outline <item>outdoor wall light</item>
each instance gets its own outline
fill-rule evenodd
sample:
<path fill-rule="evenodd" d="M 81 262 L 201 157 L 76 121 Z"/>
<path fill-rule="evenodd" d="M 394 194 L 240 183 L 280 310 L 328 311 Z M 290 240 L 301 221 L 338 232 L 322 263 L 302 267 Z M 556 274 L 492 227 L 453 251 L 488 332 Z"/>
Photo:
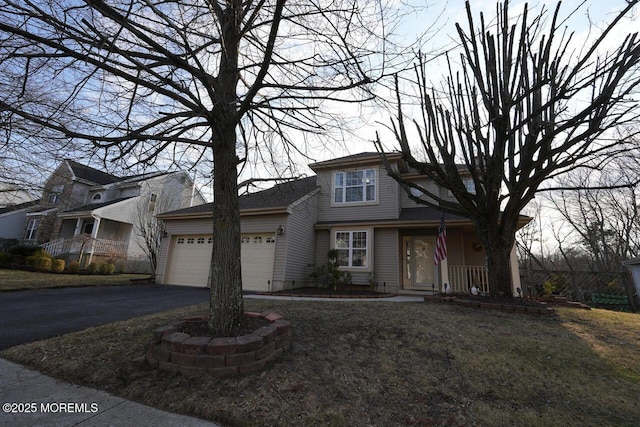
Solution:
<path fill-rule="evenodd" d="M 285 228 L 284 225 L 280 225 L 277 229 L 277 235 L 280 235 L 278 236 L 284 235 Z"/>

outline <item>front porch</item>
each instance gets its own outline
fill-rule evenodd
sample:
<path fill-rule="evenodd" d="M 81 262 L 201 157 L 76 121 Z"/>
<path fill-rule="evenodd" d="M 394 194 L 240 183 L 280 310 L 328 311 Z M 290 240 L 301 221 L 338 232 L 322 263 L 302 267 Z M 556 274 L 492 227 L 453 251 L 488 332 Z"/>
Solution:
<path fill-rule="evenodd" d="M 473 229 L 469 227 L 449 227 L 447 231 L 447 257 L 436 264 L 434 258 L 436 239 L 435 231 L 427 230 L 406 229 L 401 231 L 402 278 L 400 293 L 429 295 L 441 293 L 456 294 L 469 294 L 474 285 L 479 294 L 489 294 L 488 269 L 485 264 L 486 254 Z M 514 246 L 511 252 L 510 260 L 512 273 L 512 296 L 518 296 L 517 290 L 520 286 L 520 278 L 517 260 L 517 253 Z"/>
<path fill-rule="evenodd" d="M 60 238 L 40 245 L 44 250 L 52 256 L 58 256 L 62 254 L 77 254 L 82 258 L 86 253 L 91 257 L 94 255 L 106 256 L 114 258 L 126 258 L 128 247 L 128 241 L 122 241 L 98 238 L 94 238 L 87 234 L 82 235 L 66 238 Z"/>
<path fill-rule="evenodd" d="M 77 255 L 80 262 L 84 264 L 90 263 L 95 255 L 113 259 L 122 259 L 127 258 L 132 230 L 132 225 L 84 213 L 70 215 L 65 215 L 60 226 L 59 238 L 45 243 L 41 245 L 51 256 L 58 256 L 65 254 Z"/>

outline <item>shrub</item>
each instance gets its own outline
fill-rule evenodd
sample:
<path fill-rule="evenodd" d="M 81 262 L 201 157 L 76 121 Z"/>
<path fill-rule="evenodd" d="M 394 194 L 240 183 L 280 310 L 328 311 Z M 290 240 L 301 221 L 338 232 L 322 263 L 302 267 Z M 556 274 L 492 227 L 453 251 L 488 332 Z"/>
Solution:
<path fill-rule="evenodd" d="M 98 264 L 92 262 L 88 264 L 86 268 L 87 273 L 92 274 L 96 274 L 98 270 Z"/>
<path fill-rule="evenodd" d="M 0 252 L 0 267 L 10 267 L 12 263 L 12 256 L 9 254 L 4 252 Z"/>
<path fill-rule="evenodd" d="M 65 261 L 62 259 L 53 259 L 52 262 L 51 268 L 52 272 L 57 273 L 61 273 L 64 271 L 65 267 Z"/>
<path fill-rule="evenodd" d="M 100 274 L 106 275 L 110 275 L 114 273 L 115 269 L 115 265 L 113 263 L 105 262 L 100 265 L 99 270 Z"/>
<path fill-rule="evenodd" d="M 49 256 L 35 255 L 26 258 L 27 265 L 31 267 L 36 271 L 41 272 L 47 272 L 51 271 L 52 265 L 52 260 Z"/>
<path fill-rule="evenodd" d="M 28 245 L 17 245 L 12 247 L 7 251 L 12 255 L 16 256 L 29 257 L 40 253 L 47 254 L 40 246 Z"/>
<path fill-rule="evenodd" d="M 12 248 L 18 245 L 19 245 L 19 240 L 15 239 L 0 238 L 0 252 L 7 252 Z"/>
<path fill-rule="evenodd" d="M 79 262 L 77 261 L 71 261 L 67 266 L 67 272 L 74 274 L 77 274 L 79 269 Z"/>
<path fill-rule="evenodd" d="M 336 249 L 328 250 L 328 264 L 317 266 L 314 264 L 307 265 L 313 269 L 309 276 L 314 281 L 316 285 L 323 283 L 331 287 L 336 290 L 340 287 L 351 284 L 352 280 L 352 276 L 350 272 L 343 271 L 339 269 L 338 261 L 339 253 Z"/>

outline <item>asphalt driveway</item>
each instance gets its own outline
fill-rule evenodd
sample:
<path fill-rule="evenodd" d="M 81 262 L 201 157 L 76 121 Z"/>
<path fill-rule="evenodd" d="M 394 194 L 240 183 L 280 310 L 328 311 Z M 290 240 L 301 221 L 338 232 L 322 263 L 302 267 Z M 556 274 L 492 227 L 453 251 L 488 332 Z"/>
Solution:
<path fill-rule="evenodd" d="M 148 285 L 137 285 L 133 286 L 119 286 L 51 289 L 34 291 L 4 292 L 0 294 L 0 350 L 15 345 L 61 335 L 99 325 L 132 318 L 179 307 L 208 301 L 209 289 L 178 286 Z"/>

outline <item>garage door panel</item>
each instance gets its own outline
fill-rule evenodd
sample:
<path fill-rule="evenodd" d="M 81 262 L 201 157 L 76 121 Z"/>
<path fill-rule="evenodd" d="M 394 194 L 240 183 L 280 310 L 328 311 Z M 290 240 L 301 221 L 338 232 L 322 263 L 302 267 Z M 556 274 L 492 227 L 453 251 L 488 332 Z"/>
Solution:
<path fill-rule="evenodd" d="M 212 247 L 212 241 L 211 236 L 193 235 L 175 236 L 172 243 L 171 259 L 169 263 L 168 284 L 204 287 L 208 285 L 209 269 Z M 272 281 L 275 256 L 275 235 L 271 233 L 246 233 L 241 236 L 241 254 L 243 290 L 254 291 L 268 291 L 270 281 Z"/>
<path fill-rule="evenodd" d="M 197 286 L 205 287 L 208 285 L 209 269 L 209 265 L 211 257 L 212 243 L 211 236 L 193 235 L 187 236 L 175 236 L 173 242 L 173 248 L 171 253 L 170 268 L 167 283 L 176 285 Z"/>

